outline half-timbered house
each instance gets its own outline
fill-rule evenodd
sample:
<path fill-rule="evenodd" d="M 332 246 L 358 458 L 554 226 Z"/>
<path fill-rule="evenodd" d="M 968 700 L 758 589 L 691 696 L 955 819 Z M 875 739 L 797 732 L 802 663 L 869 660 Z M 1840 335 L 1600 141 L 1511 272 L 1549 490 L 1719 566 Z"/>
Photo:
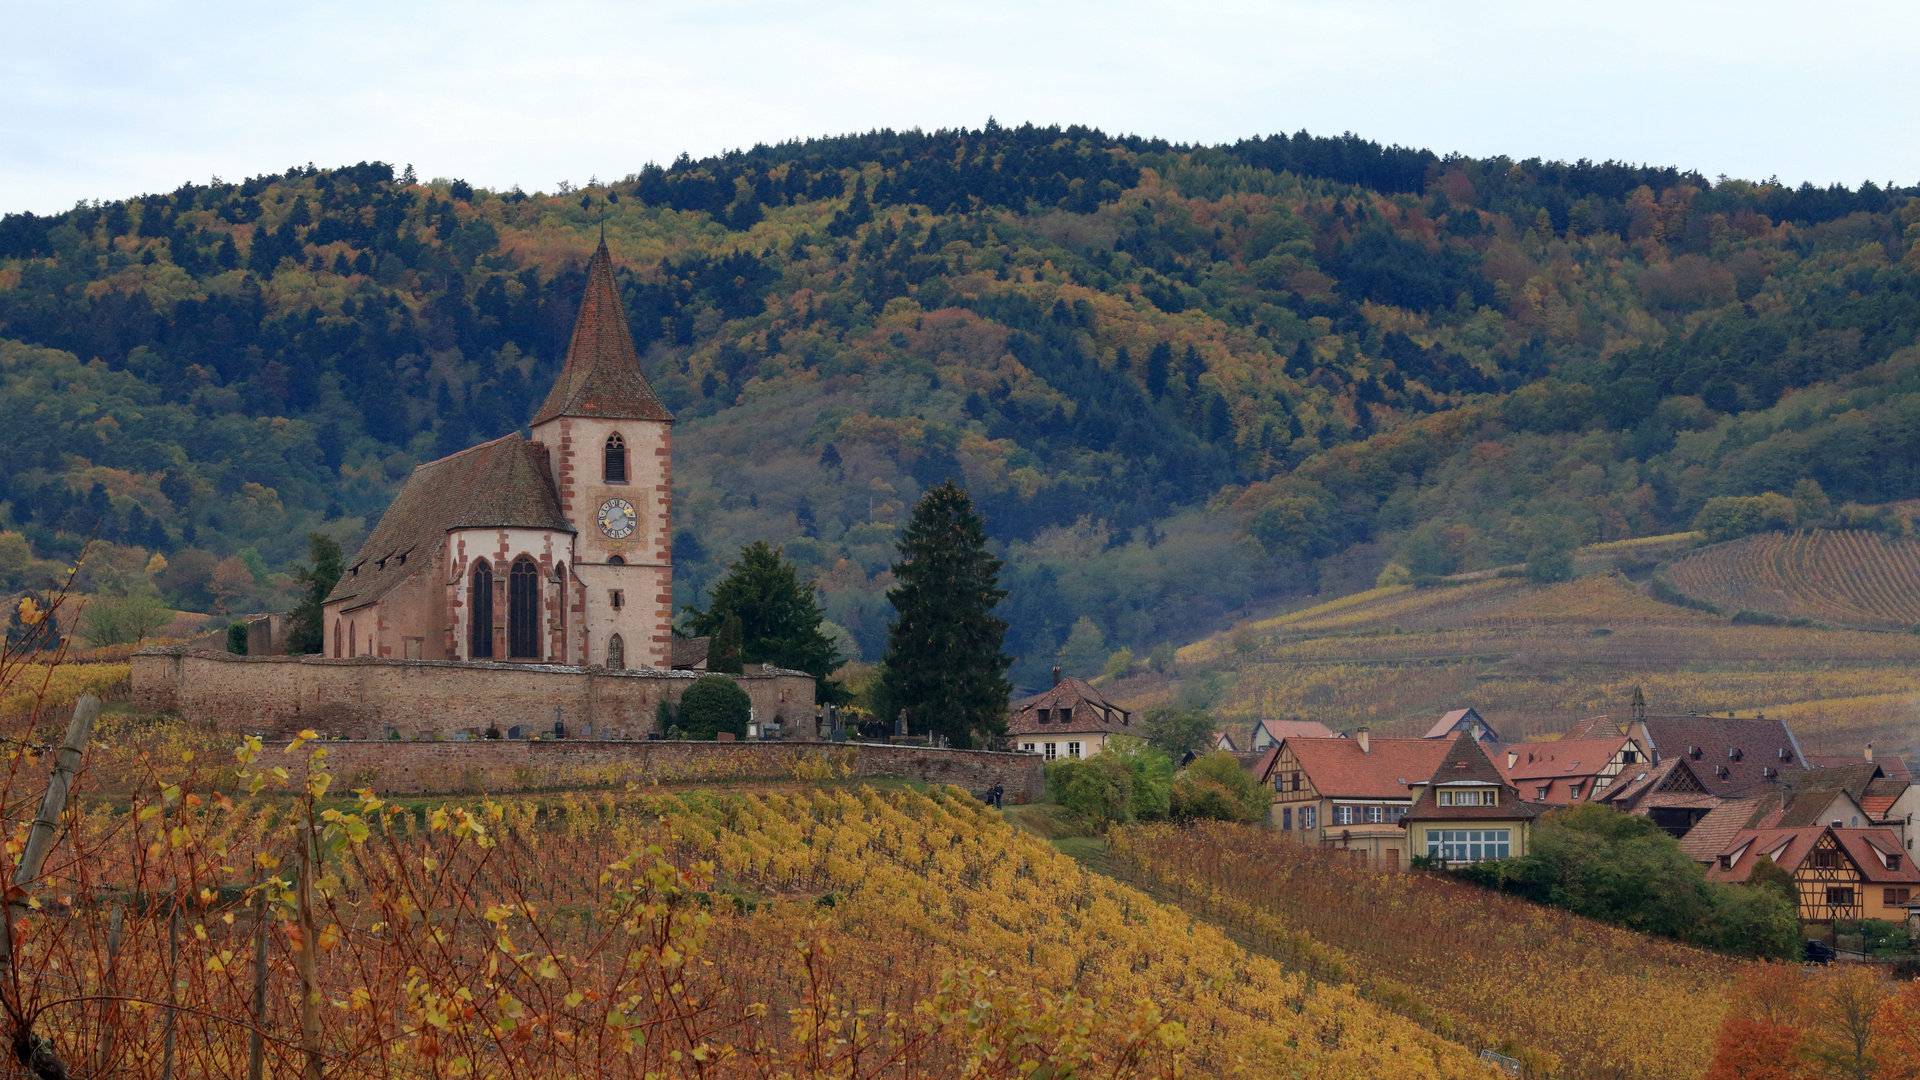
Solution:
<path fill-rule="evenodd" d="M 1907 917 L 1907 905 L 1920 891 L 1920 873 L 1890 830 L 1882 829 L 1856 829 L 1819 825 L 1796 828 L 1748 829 L 1738 832 L 1707 868 L 1709 880 L 1745 882 L 1762 855 L 1792 873 L 1800 895 L 1799 915 L 1803 922 L 1820 923 L 1868 918 L 1901 921 Z"/>

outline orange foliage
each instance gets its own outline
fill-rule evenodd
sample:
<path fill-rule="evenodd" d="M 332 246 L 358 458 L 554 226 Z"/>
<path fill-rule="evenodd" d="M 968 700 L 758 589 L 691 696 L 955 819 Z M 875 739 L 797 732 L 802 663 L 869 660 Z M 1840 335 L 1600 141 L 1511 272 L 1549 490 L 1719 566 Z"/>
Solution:
<path fill-rule="evenodd" d="M 1704 1080 L 1799 1080 L 1811 1076 L 1799 1053 L 1806 1034 L 1807 977 L 1797 966 L 1769 962 L 1754 965 L 1730 1002 L 1727 1016 L 1716 1039 L 1713 1060 Z"/>

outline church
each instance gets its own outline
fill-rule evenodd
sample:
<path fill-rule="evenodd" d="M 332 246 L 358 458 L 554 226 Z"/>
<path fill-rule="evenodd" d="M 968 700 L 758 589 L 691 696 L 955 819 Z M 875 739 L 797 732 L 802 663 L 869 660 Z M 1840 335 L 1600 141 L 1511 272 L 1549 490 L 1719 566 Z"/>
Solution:
<path fill-rule="evenodd" d="M 462 740 L 492 736 L 641 741 L 668 734 L 662 719 L 704 668 L 706 640 L 672 637 L 671 415 L 641 372 L 603 238 L 594 256 L 563 369 L 524 437 L 516 432 L 416 468 L 324 602 L 324 647 L 319 655 L 287 656 L 270 621 L 242 656 L 214 644 L 148 647 L 131 658 L 132 697 L 144 707 L 230 730 L 282 737 L 311 728 L 327 736 L 357 739 Z M 752 664 L 732 677 L 752 702 L 752 729 L 764 737 L 815 737 L 814 678 L 805 672 Z"/>
<path fill-rule="evenodd" d="M 672 669 L 671 415 L 641 372 L 603 238 L 589 265 L 587 283 L 563 369 L 524 437 L 516 432 L 416 468 L 324 603 L 327 656 Z"/>

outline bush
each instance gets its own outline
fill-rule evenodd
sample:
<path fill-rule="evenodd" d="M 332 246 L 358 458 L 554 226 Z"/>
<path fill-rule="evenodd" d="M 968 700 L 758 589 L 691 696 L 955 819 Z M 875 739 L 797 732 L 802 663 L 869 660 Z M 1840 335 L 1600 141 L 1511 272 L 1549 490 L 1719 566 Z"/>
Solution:
<path fill-rule="evenodd" d="M 1707 882 L 1703 868 L 1679 850 L 1678 842 L 1645 817 L 1622 814 L 1599 804 L 1584 804 L 1545 815 L 1532 831 L 1531 850 L 1524 856 L 1472 865 L 1457 872 L 1461 877 L 1551 906 L 1640 932 L 1670 937 L 1733 955 L 1782 958 L 1794 955 L 1798 942 L 1797 908 L 1771 884 L 1752 887 Z"/>
<path fill-rule="evenodd" d="M 1573 557 L 1571 551 L 1561 547 L 1551 546 L 1541 546 L 1530 552 L 1525 567 L 1525 574 L 1528 580 L 1537 583 L 1549 583 L 1569 580 L 1573 575 Z"/>
<path fill-rule="evenodd" d="M 1175 776 L 1170 789 L 1169 815 L 1180 820 L 1210 819 L 1234 822 L 1257 822 L 1266 817 L 1269 803 L 1267 793 L 1230 752 L 1217 751 L 1199 759 Z"/>
<path fill-rule="evenodd" d="M 1792 530 L 1799 521 L 1799 512 L 1793 500 L 1771 491 L 1758 496 L 1725 496 L 1709 499 L 1695 519 L 1694 527 L 1705 533 L 1708 540 L 1718 542 L 1768 530 Z"/>
<path fill-rule="evenodd" d="M 1044 766 L 1047 790 L 1053 800 L 1092 826 L 1166 817 L 1173 771 L 1167 756 L 1136 738 L 1120 736 L 1110 738 L 1102 752 L 1085 759 L 1059 759 Z"/>
<path fill-rule="evenodd" d="M 1170 801 L 1170 791 L 1174 773 L 1173 764 L 1167 755 L 1138 738 L 1127 736 L 1113 736 L 1108 739 L 1101 755 L 1113 755 L 1128 765 L 1131 775 L 1131 796 L 1129 804 L 1129 820 L 1154 820 L 1167 817 Z"/>
<path fill-rule="evenodd" d="M 730 732 L 738 736 L 745 736 L 751 712 L 751 702 L 747 693 L 725 674 L 709 674 L 699 677 L 683 694 L 677 712 L 677 723 L 690 739 L 713 739 L 719 732 Z"/>
<path fill-rule="evenodd" d="M 248 652 L 248 628 L 246 624 L 236 623 L 228 626 L 226 647 L 229 654 L 245 656 Z"/>
<path fill-rule="evenodd" d="M 1200 751 L 1208 746 L 1217 727 L 1214 718 L 1199 710 L 1168 707 L 1160 707 L 1146 711 L 1143 720 L 1143 727 L 1148 743 L 1173 758 L 1180 758 L 1190 751 Z"/>

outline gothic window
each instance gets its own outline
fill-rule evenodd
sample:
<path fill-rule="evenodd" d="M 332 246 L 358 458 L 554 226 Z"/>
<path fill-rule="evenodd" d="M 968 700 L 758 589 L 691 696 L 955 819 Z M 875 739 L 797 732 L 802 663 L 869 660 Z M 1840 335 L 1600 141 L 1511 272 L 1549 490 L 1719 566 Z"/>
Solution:
<path fill-rule="evenodd" d="M 353 657 L 357 655 L 357 622 L 349 622 L 349 646 L 348 653 L 349 657 Z"/>
<path fill-rule="evenodd" d="M 627 451 L 622 435 L 615 433 L 608 437 L 604 450 L 604 482 L 611 484 L 623 484 L 627 482 Z"/>
<path fill-rule="evenodd" d="M 494 591 L 494 579 L 489 563 L 483 559 L 476 562 L 472 575 L 468 599 L 470 631 L 469 659 L 485 659 L 493 657 Z"/>
<path fill-rule="evenodd" d="M 625 668 L 624 659 L 624 645 L 622 637 L 618 634 L 614 634 L 610 638 L 607 649 L 606 667 L 610 669 L 621 669 Z"/>
<path fill-rule="evenodd" d="M 510 570 L 508 623 L 509 657 L 515 659 L 538 659 L 540 655 L 538 636 L 538 614 L 540 594 L 540 575 L 532 559 L 522 556 L 513 563 Z"/>
<path fill-rule="evenodd" d="M 336 618 L 333 637 L 333 658 L 342 658 L 343 644 L 342 640 L 343 634 L 341 622 Z"/>

